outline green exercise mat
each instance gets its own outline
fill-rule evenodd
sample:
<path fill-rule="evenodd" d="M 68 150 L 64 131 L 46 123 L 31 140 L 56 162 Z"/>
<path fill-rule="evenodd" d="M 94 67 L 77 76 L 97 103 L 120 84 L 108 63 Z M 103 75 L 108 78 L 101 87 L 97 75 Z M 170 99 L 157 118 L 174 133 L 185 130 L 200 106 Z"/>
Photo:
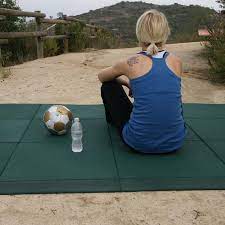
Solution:
<path fill-rule="evenodd" d="M 187 124 L 192 128 L 193 131 L 206 141 L 211 140 L 225 140 L 225 118 L 219 118 L 217 119 L 210 118 L 206 119 L 186 119 Z"/>
<path fill-rule="evenodd" d="M 8 193 L 8 189 L 14 193 L 34 193 L 38 192 L 42 193 L 55 192 L 88 192 L 111 191 L 119 191 L 120 189 L 115 163 L 111 146 L 111 141 L 108 134 L 108 129 L 107 125 L 103 119 L 94 119 L 92 120 L 82 120 L 84 140 L 83 143 L 85 151 L 81 153 L 76 154 L 71 151 L 71 139 L 69 135 L 59 137 L 46 133 L 44 128 L 39 130 L 41 135 L 39 135 L 32 143 L 30 138 L 33 134 L 34 138 L 39 133 L 31 133 L 38 127 L 39 123 L 34 123 L 34 125 L 27 129 L 28 140 L 26 134 L 22 141 L 18 146 L 0 179 L 0 193 Z M 56 183 L 59 182 L 59 187 Z"/>
<path fill-rule="evenodd" d="M 10 159 L 11 156 L 16 147 L 17 144 L 13 143 L 0 143 L 0 174 L 2 174 L 2 173 L 5 168 L 5 167 Z"/>
<path fill-rule="evenodd" d="M 223 105 L 184 104 L 184 114 L 188 133 L 183 148 L 175 153 L 162 155 L 146 155 L 134 152 L 122 142 L 115 127 L 107 124 L 105 120 L 104 107 L 100 105 L 81 106 L 75 105 L 66 105 L 76 117 L 80 117 L 83 125 L 83 137 L 84 151 L 80 153 L 72 153 L 71 148 L 71 140 L 70 133 L 63 136 L 54 136 L 45 129 L 42 120 L 43 113 L 51 105 L 0 105 L 0 177 L 0 194 L 52 193 L 114 192 L 127 191 L 174 190 L 215 189 L 225 189 L 225 109 Z"/>
<path fill-rule="evenodd" d="M 214 118 L 212 119 L 221 118 L 225 118 L 225 104 L 185 104 L 183 105 L 184 113 L 184 117 L 187 118 L 198 118 L 202 119 L 207 118 Z"/>
<path fill-rule="evenodd" d="M 215 154 L 217 154 L 219 158 L 221 158 L 225 164 L 225 140 L 220 140 L 222 141 L 208 141 L 207 144 Z"/>
<path fill-rule="evenodd" d="M 74 117 L 78 117 L 82 119 L 90 119 L 105 118 L 104 113 L 104 106 L 102 105 L 78 105 L 80 106 L 74 105 L 64 105 L 67 107 L 73 112 Z M 44 112 L 52 105 L 42 105 L 39 109 L 35 117 L 35 119 L 42 119 Z"/>
<path fill-rule="evenodd" d="M 173 153 L 162 155 L 149 155 L 141 154 L 131 151 L 128 147 L 124 147 L 124 144 L 118 136 L 114 127 L 110 126 L 110 130 L 113 148 L 118 168 L 122 191 L 129 191 L 146 190 L 146 186 L 150 190 L 170 190 L 195 189 L 219 188 L 222 182 L 225 186 L 225 166 L 223 162 L 215 156 L 215 154 L 201 141 L 194 134 L 188 135 L 186 140 L 182 149 Z M 190 133 L 189 128 L 187 133 Z"/>
<path fill-rule="evenodd" d="M 3 142 L 9 143 L 14 142 L 16 143 L 19 142 L 22 137 L 28 126 L 30 121 L 28 120 L 0 120 L 0 127 L 1 125 L 0 134 L 0 143 Z"/>
<path fill-rule="evenodd" d="M 24 120 L 28 120 L 32 119 L 37 112 L 37 111 L 40 107 L 40 105 L 26 104 L 0 104 L 0 119 L 3 120 L 20 120 L 20 119 Z"/>

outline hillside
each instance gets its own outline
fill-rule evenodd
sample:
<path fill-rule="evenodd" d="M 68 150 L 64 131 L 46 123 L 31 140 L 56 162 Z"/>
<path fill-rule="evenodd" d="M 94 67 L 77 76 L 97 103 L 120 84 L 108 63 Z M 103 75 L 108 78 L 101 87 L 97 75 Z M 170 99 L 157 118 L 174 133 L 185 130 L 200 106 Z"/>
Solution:
<path fill-rule="evenodd" d="M 107 7 L 95 10 L 92 10 L 87 13 L 77 16 L 77 18 L 81 19 L 89 23 L 92 23 L 100 25 L 109 29 L 121 37 L 121 42 L 128 46 L 135 45 L 137 41 L 136 39 L 135 32 L 136 21 L 141 14 L 147 10 L 152 9 L 156 9 L 163 12 L 167 17 L 169 21 L 172 32 L 169 42 L 185 42 L 194 41 L 198 40 L 197 32 L 198 28 L 205 25 L 210 18 L 210 15 L 214 13 L 215 11 L 209 8 L 198 6 L 196 5 L 186 6 L 178 4 L 168 5 L 158 5 L 141 2 L 123 2 Z"/>

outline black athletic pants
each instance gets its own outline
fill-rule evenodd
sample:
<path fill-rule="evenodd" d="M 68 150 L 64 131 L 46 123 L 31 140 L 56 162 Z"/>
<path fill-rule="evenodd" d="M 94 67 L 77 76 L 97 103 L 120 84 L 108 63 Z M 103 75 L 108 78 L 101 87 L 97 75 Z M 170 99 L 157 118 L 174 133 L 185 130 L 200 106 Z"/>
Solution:
<path fill-rule="evenodd" d="M 101 97 L 102 97 L 105 108 L 106 119 L 108 123 L 110 123 L 118 128 L 121 136 L 123 128 L 126 123 L 130 119 L 130 115 L 132 111 L 133 106 L 131 102 L 125 92 L 121 84 L 118 83 L 116 79 L 111 81 L 103 83 L 101 89 Z"/>

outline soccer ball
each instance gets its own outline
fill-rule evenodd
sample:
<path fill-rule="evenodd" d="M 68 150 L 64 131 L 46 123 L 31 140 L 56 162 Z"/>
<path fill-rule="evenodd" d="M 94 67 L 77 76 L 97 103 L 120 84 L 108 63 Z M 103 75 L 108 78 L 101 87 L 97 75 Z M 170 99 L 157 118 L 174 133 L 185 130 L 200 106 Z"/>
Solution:
<path fill-rule="evenodd" d="M 62 105 L 55 105 L 53 106 L 52 106 L 45 112 L 43 117 L 43 121 L 46 127 L 49 131 L 51 133 L 57 135 L 62 135 L 66 134 L 71 127 L 71 126 L 73 122 L 73 117 L 74 119 L 72 112 L 66 107 Z"/>

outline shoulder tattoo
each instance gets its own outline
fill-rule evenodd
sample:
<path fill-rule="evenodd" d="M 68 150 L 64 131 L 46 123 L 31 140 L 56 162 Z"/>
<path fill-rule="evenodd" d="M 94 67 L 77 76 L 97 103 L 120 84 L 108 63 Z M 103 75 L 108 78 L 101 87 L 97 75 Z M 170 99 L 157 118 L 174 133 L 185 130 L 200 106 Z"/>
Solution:
<path fill-rule="evenodd" d="M 127 60 L 127 64 L 131 67 L 133 67 L 133 65 L 139 63 L 139 59 L 138 56 L 134 56 L 132 57 Z"/>

